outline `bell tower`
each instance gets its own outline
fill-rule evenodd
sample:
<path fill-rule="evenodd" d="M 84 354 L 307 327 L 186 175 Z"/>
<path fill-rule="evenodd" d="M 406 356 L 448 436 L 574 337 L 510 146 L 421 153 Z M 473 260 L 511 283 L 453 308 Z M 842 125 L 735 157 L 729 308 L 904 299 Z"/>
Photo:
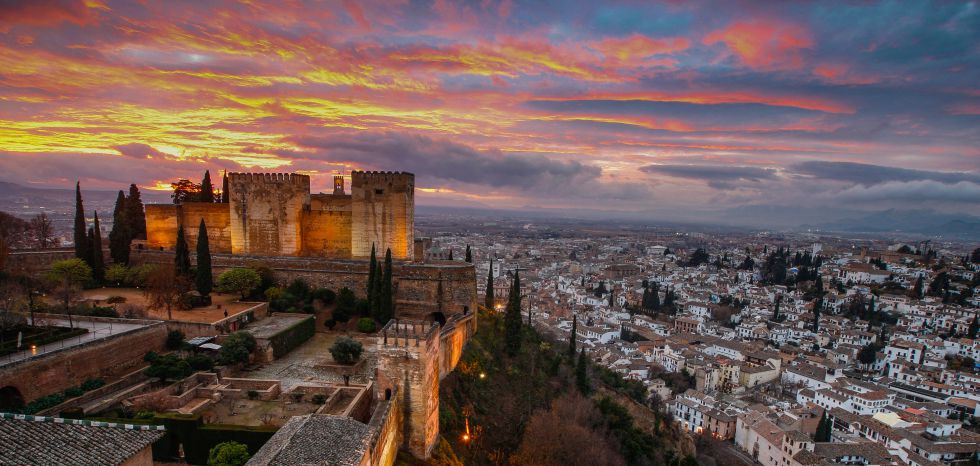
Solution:
<path fill-rule="evenodd" d="M 333 178 L 333 184 L 334 188 L 333 193 L 335 195 L 344 195 L 345 193 L 344 183 L 344 179 L 342 175 L 335 175 Z"/>

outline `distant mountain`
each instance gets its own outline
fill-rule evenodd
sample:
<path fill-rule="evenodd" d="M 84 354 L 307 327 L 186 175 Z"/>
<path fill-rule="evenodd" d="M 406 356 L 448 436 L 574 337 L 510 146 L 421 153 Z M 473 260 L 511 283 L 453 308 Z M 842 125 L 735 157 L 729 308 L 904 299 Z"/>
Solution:
<path fill-rule="evenodd" d="M 919 210 L 902 211 L 895 209 L 869 213 L 832 222 L 823 223 L 815 226 L 803 225 L 810 228 L 831 231 L 862 233 L 903 233 L 971 239 L 980 238 L 980 218 L 967 215 L 950 214 L 939 212 Z"/>

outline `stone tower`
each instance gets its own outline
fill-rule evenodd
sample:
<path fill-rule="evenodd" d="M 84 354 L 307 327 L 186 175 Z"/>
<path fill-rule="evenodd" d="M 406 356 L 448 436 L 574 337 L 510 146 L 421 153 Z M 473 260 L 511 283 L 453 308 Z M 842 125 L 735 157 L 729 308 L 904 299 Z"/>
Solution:
<path fill-rule="evenodd" d="M 400 393 L 401 406 L 395 407 L 402 412 L 402 434 L 405 448 L 418 458 L 428 459 L 438 439 L 439 431 L 440 327 L 436 322 L 392 319 L 381 331 L 382 336 L 378 340 L 378 355 L 377 378 L 378 390 L 387 398 L 393 393 Z"/>
<path fill-rule="evenodd" d="M 310 190 L 310 178 L 306 175 L 278 173 L 230 173 L 229 178 L 229 192 L 232 254 L 259 255 L 298 255 L 302 249 L 302 218 L 304 206 L 308 201 Z"/>
<path fill-rule="evenodd" d="M 357 258 L 369 257 L 372 245 L 376 245 L 379 256 L 383 256 L 386 249 L 391 248 L 393 259 L 404 260 L 412 260 L 414 256 L 414 174 L 399 172 L 373 172 L 353 171 L 352 176 L 352 257 Z"/>

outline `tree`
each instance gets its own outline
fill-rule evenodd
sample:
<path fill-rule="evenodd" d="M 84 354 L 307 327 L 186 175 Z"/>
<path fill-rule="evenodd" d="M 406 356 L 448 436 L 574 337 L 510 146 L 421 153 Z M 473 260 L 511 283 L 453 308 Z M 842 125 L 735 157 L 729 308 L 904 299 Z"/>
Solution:
<path fill-rule="evenodd" d="M 491 257 L 491 259 L 486 283 L 485 298 L 485 307 L 490 310 L 494 310 L 494 303 L 495 299 L 494 292 L 493 261 Z"/>
<path fill-rule="evenodd" d="M 816 443 L 817 442 L 831 442 L 832 424 L 827 415 L 826 411 L 824 411 L 818 424 L 814 439 Z"/>
<path fill-rule="evenodd" d="M 179 350 L 184 342 L 185 335 L 182 331 L 178 330 L 169 330 L 167 336 L 165 347 L 169 350 Z"/>
<path fill-rule="evenodd" d="M 576 377 L 576 385 L 580 393 L 587 396 L 591 393 L 591 386 L 588 377 L 588 362 L 585 349 L 582 349 L 579 353 L 575 371 Z"/>
<path fill-rule="evenodd" d="M 391 251 L 389 247 L 386 252 L 381 284 L 380 305 L 378 314 L 375 319 L 383 326 L 393 317 L 394 311 L 393 280 L 392 274 L 393 272 L 393 265 Z"/>
<path fill-rule="evenodd" d="M 146 285 L 143 290 L 149 306 L 159 309 L 166 309 L 167 313 L 167 319 L 172 321 L 172 309 L 181 305 L 183 296 L 189 288 L 188 282 L 185 276 L 178 275 L 172 267 L 157 266 L 148 274 Z"/>
<path fill-rule="evenodd" d="M 453 251 L 450 247 L 448 259 L 449 261 L 453 261 L 454 259 L 453 255 Z"/>
<path fill-rule="evenodd" d="M 978 322 L 978 317 L 975 313 L 974 319 L 971 322 L 968 329 L 968 335 L 970 339 L 976 339 L 978 331 L 980 328 L 980 322 Z"/>
<path fill-rule="evenodd" d="M 470 245 L 466 246 L 464 261 L 468 263 L 472 263 L 472 255 Z"/>
<path fill-rule="evenodd" d="M 103 245 L 100 224 L 97 211 L 94 214 L 94 225 L 92 229 L 93 233 L 90 252 L 92 258 L 91 263 L 93 274 L 93 280 L 99 284 L 103 284 L 105 277 L 105 262 L 102 245 Z"/>
<path fill-rule="evenodd" d="M 54 233 L 52 222 L 45 212 L 42 212 L 30 220 L 30 230 L 36 246 L 40 249 L 47 249 L 55 244 Z"/>
<path fill-rule="evenodd" d="M 205 174 L 202 180 L 200 187 L 200 191 L 198 197 L 198 202 L 202 202 L 211 203 L 215 202 L 215 194 L 210 175 L 209 170 L 206 170 Z"/>
<path fill-rule="evenodd" d="M 55 285 L 56 294 L 62 301 L 66 311 L 69 321 L 69 326 L 73 328 L 71 308 L 72 301 L 76 298 L 82 286 L 92 280 L 92 271 L 86 262 L 79 258 L 58 261 L 53 263 L 50 270 L 47 274 L 47 278 Z"/>
<path fill-rule="evenodd" d="M 229 203 L 229 179 L 226 170 L 223 174 L 221 196 L 221 203 Z"/>
<path fill-rule="evenodd" d="M 577 316 L 573 314 L 573 322 L 569 339 L 569 343 L 568 354 L 570 358 L 574 358 L 576 353 L 576 344 L 577 322 Z"/>
<path fill-rule="evenodd" d="M 244 331 L 238 331 L 228 336 L 222 343 L 222 347 L 217 358 L 220 364 L 225 365 L 248 362 L 250 355 L 257 345 L 255 338 L 252 334 Z"/>
<path fill-rule="evenodd" d="M 206 225 L 202 217 L 199 227 L 198 238 L 196 249 L 197 257 L 197 263 L 195 281 L 197 291 L 203 296 L 209 295 L 213 288 L 213 281 L 211 257 Z"/>
<path fill-rule="evenodd" d="M 372 313 L 376 315 L 379 298 L 378 293 L 379 292 L 378 287 L 378 264 L 376 254 L 376 248 L 373 242 L 369 263 L 369 272 L 367 282 L 366 296 Z"/>
<path fill-rule="evenodd" d="M 782 297 L 781 293 L 780 295 L 777 295 L 772 320 L 776 322 L 780 321 L 779 320 L 779 314 Z"/>
<path fill-rule="evenodd" d="M 188 376 L 193 373 L 193 370 L 188 362 L 180 358 L 176 354 L 159 355 L 150 351 L 144 358 L 151 365 L 145 372 L 148 377 L 157 377 L 164 381 L 169 381 L 178 380 Z"/>
<path fill-rule="evenodd" d="M 705 249 L 701 248 L 697 248 L 690 258 L 688 262 L 688 266 L 692 267 L 696 267 L 702 264 L 709 262 L 709 257 Z"/>
<path fill-rule="evenodd" d="M 246 464 L 250 458 L 246 445 L 233 441 L 228 441 L 217 444 L 209 451 L 208 460 L 208 466 L 242 466 Z"/>
<path fill-rule="evenodd" d="M 75 257 L 87 261 L 89 256 L 87 232 L 87 226 L 84 211 L 82 198 L 80 190 L 80 182 L 76 182 L 76 200 L 73 236 L 75 253 Z"/>
<path fill-rule="evenodd" d="M 200 198 L 201 186 L 187 179 L 180 179 L 176 182 L 170 184 L 173 191 L 171 196 L 174 204 L 179 204 L 185 202 L 192 202 L 197 200 Z"/>
<path fill-rule="evenodd" d="M 521 294 L 519 271 L 515 270 L 513 281 L 510 291 L 504 317 L 505 333 L 505 341 L 507 353 L 511 356 L 516 356 L 520 350 L 521 344 L 522 321 L 521 314 Z"/>
<path fill-rule="evenodd" d="M 909 296 L 916 299 L 921 299 L 923 296 L 923 291 L 924 285 L 922 276 L 919 276 L 916 280 L 914 286 L 909 292 Z"/>
<path fill-rule="evenodd" d="M 873 365 L 877 360 L 877 354 L 878 348 L 874 344 L 870 343 L 861 348 L 858 354 L 858 361 L 866 365 Z"/>
<path fill-rule="evenodd" d="M 334 360 L 340 364 L 350 365 L 355 363 L 360 357 L 363 351 L 363 347 L 360 342 L 346 336 L 342 336 L 337 338 L 329 350 Z"/>
<path fill-rule="evenodd" d="M 823 305 L 823 297 L 819 297 L 814 301 L 813 310 L 814 319 L 813 326 L 813 332 L 818 334 L 819 330 L 819 323 L 820 315 Z"/>
<path fill-rule="evenodd" d="M 113 226 L 110 232 L 109 237 L 110 256 L 115 264 L 128 264 L 129 259 L 130 245 L 132 238 L 131 226 L 127 215 L 125 194 L 121 189 L 118 193 L 113 215 Z"/>
<path fill-rule="evenodd" d="M 135 184 L 130 184 L 129 191 L 126 201 L 126 218 L 130 225 L 129 229 L 133 239 L 146 239 L 146 228 L 144 208 L 139 189 Z"/>
<path fill-rule="evenodd" d="M 233 268 L 223 273 L 219 276 L 217 284 L 220 291 L 225 292 L 235 292 L 240 293 L 241 299 L 245 299 L 245 297 L 261 283 L 261 278 L 257 272 L 250 268 Z"/>
<path fill-rule="evenodd" d="M 175 270 L 177 275 L 185 277 L 189 277 L 191 268 L 189 248 L 186 241 L 183 227 L 179 225 L 176 238 L 175 253 L 174 259 L 175 261 Z"/>
<path fill-rule="evenodd" d="M 622 448 L 611 436 L 606 436 L 601 426 L 607 421 L 592 400 L 572 392 L 551 401 L 550 409 L 537 409 L 527 422 L 519 448 L 510 456 L 510 464 L 545 466 L 600 465 L 617 466 L 627 464 L 619 453 Z"/>

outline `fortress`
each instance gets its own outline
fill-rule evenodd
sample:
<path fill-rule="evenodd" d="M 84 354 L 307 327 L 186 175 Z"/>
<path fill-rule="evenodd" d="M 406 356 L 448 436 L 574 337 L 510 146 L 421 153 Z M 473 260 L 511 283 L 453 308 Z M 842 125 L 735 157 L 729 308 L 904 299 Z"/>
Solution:
<path fill-rule="evenodd" d="M 411 260 L 416 259 L 414 235 L 414 174 L 399 172 L 372 172 L 354 171 L 351 175 L 351 193 L 347 195 L 343 176 L 335 176 L 333 193 L 312 194 L 308 175 L 276 173 L 228 173 L 228 203 L 185 202 L 178 204 L 151 204 L 146 206 L 147 239 L 146 246 L 152 249 L 172 249 L 176 243 L 177 229 L 182 228 L 192 250 L 196 245 L 199 222 L 203 218 L 208 228 L 209 245 L 213 253 L 259 256 L 295 256 L 349 259 L 367 258 L 375 245 L 380 258 L 389 247 L 395 260 Z"/>

